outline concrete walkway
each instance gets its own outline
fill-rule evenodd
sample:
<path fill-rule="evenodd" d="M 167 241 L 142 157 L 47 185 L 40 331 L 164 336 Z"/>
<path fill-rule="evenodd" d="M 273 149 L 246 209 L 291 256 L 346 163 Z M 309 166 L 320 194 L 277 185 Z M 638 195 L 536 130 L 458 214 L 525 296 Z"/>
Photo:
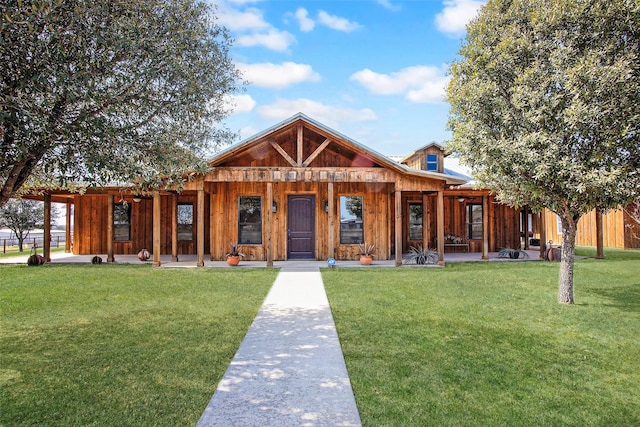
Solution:
<path fill-rule="evenodd" d="M 294 267 L 281 270 L 265 301 L 213 396 L 198 423 L 198 427 L 219 426 L 259 427 L 270 426 L 361 426 L 360 420 L 330 308 L 318 267 Z"/>

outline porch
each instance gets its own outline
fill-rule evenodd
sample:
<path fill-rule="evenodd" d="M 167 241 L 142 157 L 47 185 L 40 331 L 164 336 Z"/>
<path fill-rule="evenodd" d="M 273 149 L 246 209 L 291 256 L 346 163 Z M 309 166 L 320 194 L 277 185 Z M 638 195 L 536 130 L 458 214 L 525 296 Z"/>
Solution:
<path fill-rule="evenodd" d="M 444 253 L 444 263 L 467 262 L 511 262 L 534 261 L 540 260 L 540 250 L 526 250 L 530 258 L 520 259 L 498 258 L 498 252 L 489 252 L 489 259 L 481 259 L 481 253 Z M 75 255 L 70 253 L 54 252 L 51 256 L 51 264 L 90 264 L 94 255 Z M 160 255 L 161 266 L 165 268 L 195 268 L 197 264 L 197 255 L 180 255 L 178 262 L 171 262 L 171 255 Z M 300 268 L 317 267 L 322 268 L 327 267 L 327 261 L 305 260 L 290 260 L 288 261 L 273 261 L 273 268 Z M 395 267 L 395 260 L 374 260 L 372 266 L 362 266 L 358 260 L 338 260 L 335 268 L 382 268 Z M 115 255 L 115 264 L 152 264 L 152 260 L 141 262 L 136 255 Z M 0 259 L 0 264 L 26 264 L 29 254 L 25 252 L 25 255 Z M 239 266 L 232 268 L 266 268 L 266 261 L 250 261 L 242 260 Z M 230 268 L 224 260 L 212 261 L 205 259 L 203 267 L 214 268 Z M 429 265 L 403 264 L 402 267 L 412 268 L 437 267 L 439 265 Z M 99 255 L 103 260 L 104 264 L 108 258 L 106 254 Z"/>

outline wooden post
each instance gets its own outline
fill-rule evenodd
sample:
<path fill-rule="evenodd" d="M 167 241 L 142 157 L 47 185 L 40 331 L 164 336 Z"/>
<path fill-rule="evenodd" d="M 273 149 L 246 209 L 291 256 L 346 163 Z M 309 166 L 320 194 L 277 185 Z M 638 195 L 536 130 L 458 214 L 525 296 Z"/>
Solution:
<path fill-rule="evenodd" d="M 160 267 L 161 265 L 160 254 L 161 256 L 161 197 L 159 191 L 154 191 L 153 194 L 153 267 Z"/>
<path fill-rule="evenodd" d="M 481 259 L 485 260 L 489 260 L 489 201 L 488 203 L 489 195 L 482 195 L 482 203 L 483 225 L 483 242 L 482 255 Z"/>
<path fill-rule="evenodd" d="M 209 221 L 210 226 L 209 231 L 210 239 L 210 260 L 214 261 L 215 245 L 216 225 L 217 226 L 215 214 L 215 198 L 212 192 L 209 197 L 210 211 L 210 223 Z"/>
<path fill-rule="evenodd" d="M 530 246 L 529 241 L 529 211 L 528 206 L 525 205 L 523 208 L 523 233 L 525 241 L 524 248 L 525 250 L 529 250 Z"/>
<path fill-rule="evenodd" d="M 197 267 L 204 267 L 204 259 L 205 237 L 205 227 L 204 225 L 205 221 L 204 217 L 205 211 L 204 206 L 205 202 L 204 191 L 204 183 L 203 176 L 199 178 L 197 193 Z"/>
<path fill-rule="evenodd" d="M 542 208 L 540 212 L 540 248 L 539 259 L 544 259 L 544 257 L 546 246 L 546 209 Z"/>
<path fill-rule="evenodd" d="M 334 183 L 329 181 L 328 186 L 328 201 L 327 199 L 328 207 L 328 257 L 335 257 L 335 237 L 336 233 L 335 226 L 335 210 L 334 206 L 335 204 Z"/>
<path fill-rule="evenodd" d="M 399 187 L 400 187 L 398 183 L 396 183 L 395 194 L 395 250 L 395 266 L 398 267 L 402 265 L 402 254 L 403 250 L 402 245 L 402 193 Z"/>
<path fill-rule="evenodd" d="M 171 198 L 171 252 L 172 250 L 171 261 L 174 262 L 179 262 L 178 253 L 178 241 L 177 234 L 178 222 L 177 218 L 178 202 L 178 197 L 176 193 L 172 193 Z"/>
<path fill-rule="evenodd" d="M 67 198 L 66 207 L 66 223 L 65 228 L 65 253 L 71 253 L 71 200 Z"/>
<path fill-rule="evenodd" d="M 596 259 L 603 259 L 605 258 L 603 250 L 604 241 L 603 234 L 603 217 L 601 209 L 597 208 L 595 213 L 596 217 Z"/>
<path fill-rule="evenodd" d="M 51 200 L 51 195 L 48 193 L 44 193 L 44 219 L 43 242 L 43 256 L 48 264 L 51 260 Z"/>
<path fill-rule="evenodd" d="M 297 167 L 301 167 L 303 163 L 303 126 L 300 124 L 297 129 Z"/>
<path fill-rule="evenodd" d="M 444 190 L 439 190 L 437 193 L 437 243 L 438 261 L 438 265 L 445 266 L 444 257 Z"/>
<path fill-rule="evenodd" d="M 272 239 L 273 223 L 273 219 L 274 215 L 272 207 L 274 199 L 273 198 L 273 186 L 272 182 L 267 182 L 267 213 L 266 236 L 267 241 L 266 244 L 266 255 L 267 267 L 273 267 Z"/>
<path fill-rule="evenodd" d="M 107 196 L 108 199 L 107 204 L 108 204 L 107 208 L 107 262 L 115 262 L 113 245 L 114 237 L 114 197 L 112 193 Z"/>
<path fill-rule="evenodd" d="M 428 207 L 428 198 L 427 194 L 422 193 L 422 214 L 423 212 L 422 218 L 423 240 L 422 244 L 424 249 L 430 248 L 430 236 L 429 221 L 428 214 L 429 216 Z"/>

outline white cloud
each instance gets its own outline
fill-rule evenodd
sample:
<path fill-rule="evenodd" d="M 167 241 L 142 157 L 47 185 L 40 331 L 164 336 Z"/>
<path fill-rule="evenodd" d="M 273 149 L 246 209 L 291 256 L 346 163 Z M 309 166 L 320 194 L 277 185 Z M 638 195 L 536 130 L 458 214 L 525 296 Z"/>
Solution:
<path fill-rule="evenodd" d="M 474 18 L 485 1 L 483 0 L 444 0 L 443 3 L 444 8 L 441 12 L 437 14 L 435 19 L 437 28 L 442 32 L 452 35 L 459 35 L 464 33 L 466 29 L 466 24 Z"/>
<path fill-rule="evenodd" d="M 315 26 L 315 22 L 308 17 L 308 11 L 303 8 L 298 8 L 294 15 L 297 20 L 299 24 L 300 30 L 304 32 L 308 32 L 313 30 Z"/>
<path fill-rule="evenodd" d="M 299 112 L 301 112 L 329 126 L 335 126 L 340 123 L 345 122 L 353 122 L 372 121 L 377 120 L 376 114 L 370 109 L 354 109 L 325 105 L 315 101 L 303 98 L 292 100 L 278 100 L 272 104 L 259 107 L 258 111 L 261 116 L 273 120 L 283 120 Z"/>
<path fill-rule="evenodd" d="M 251 126 L 246 126 L 248 127 L 244 127 L 239 130 L 240 139 L 243 140 L 257 134 L 261 131 L 261 129 L 257 129 Z"/>
<path fill-rule="evenodd" d="M 392 4 L 390 0 L 377 0 L 377 3 L 384 7 L 385 8 L 392 11 L 397 11 L 401 10 L 401 7 L 397 5 Z"/>
<path fill-rule="evenodd" d="M 338 31 L 349 32 L 354 31 L 362 26 L 356 22 L 349 21 L 348 19 L 329 14 L 321 9 L 318 13 L 318 21 L 323 25 L 330 28 Z"/>
<path fill-rule="evenodd" d="M 224 26 L 232 31 L 251 31 L 264 30 L 269 28 L 272 26 L 265 21 L 261 11 L 254 8 L 249 8 L 243 11 L 226 7 L 221 7 L 218 12 L 219 24 Z"/>
<path fill-rule="evenodd" d="M 276 51 L 287 51 L 290 45 L 295 42 L 295 37 L 289 32 L 277 29 L 265 20 L 261 10 L 253 7 L 248 7 L 245 9 L 237 9 L 242 5 L 256 2 L 249 0 L 236 0 L 221 3 L 216 14 L 219 20 L 219 24 L 224 26 L 234 33 L 237 46 L 247 47 L 260 46 Z"/>
<path fill-rule="evenodd" d="M 297 83 L 308 82 L 316 82 L 320 80 L 320 75 L 313 71 L 310 65 L 291 62 L 285 62 L 281 64 L 266 63 L 244 64 L 237 64 L 238 69 L 243 73 L 243 78 L 247 80 L 248 82 L 257 86 L 277 89 L 281 89 Z"/>
<path fill-rule="evenodd" d="M 246 94 L 240 94 L 238 95 L 226 95 L 224 99 L 225 105 L 225 109 L 232 112 L 232 114 L 251 112 L 257 103 L 250 95 Z"/>
<path fill-rule="evenodd" d="M 388 74 L 377 73 L 368 69 L 361 70 L 353 74 L 350 79 L 357 82 L 372 93 L 383 95 L 393 95 L 402 94 L 410 101 L 414 103 L 434 103 L 441 102 L 444 98 L 446 86 L 449 80 L 441 68 L 429 66 L 413 66 Z"/>
<path fill-rule="evenodd" d="M 227 3 L 230 3 L 240 5 L 248 4 L 253 3 L 258 3 L 263 1 L 265 0 L 226 0 Z"/>
<path fill-rule="evenodd" d="M 270 28 L 268 31 L 264 32 L 241 35 L 237 36 L 236 43 L 239 46 L 247 47 L 262 46 L 272 50 L 282 52 L 287 51 L 290 45 L 295 42 L 295 38 L 291 33 L 273 28 Z"/>

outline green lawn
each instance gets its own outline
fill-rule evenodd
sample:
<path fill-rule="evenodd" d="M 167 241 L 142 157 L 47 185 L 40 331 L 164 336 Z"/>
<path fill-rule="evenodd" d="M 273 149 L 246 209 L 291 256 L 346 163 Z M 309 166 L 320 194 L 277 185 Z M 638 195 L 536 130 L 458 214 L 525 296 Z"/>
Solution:
<path fill-rule="evenodd" d="M 589 259 L 577 262 L 575 270 L 575 306 L 557 304 L 558 263 L 524 262 L 447 264 L 446 268 L 356 269 L 323 270 L 323 275 L 364 426 L 623 426 L 640 425 L 640 251 L 607 250 L 605 261 Z M 578 254 L 595 255 L 592 248 L 580 248 Z"/>
<path fill-rule="evenodd" d="M 123 265 L 79 266 L 48 265 L 43 267 L 0 266 L 0 426 L 37 425 L 95 426 L 110 425 L 163 426 L 194 425 L 202 413 L 275 278 L 276 270 L 153 269 L 149 266 L 131 266 Z"/>
<path fill-rule="evenodd" d="M 576 306 L 563 306 L 556 303 L 558 263 L 522 262 L 448 264 L 446 268 L 354 269 L 322 270 L 364 426 L 483 425 L 587 426 L 640 425 L 640 251 L 606 251 L 607 260 L 580 260 L 576 266 Z M 52 265 L 38 267 L 0 266 L 0 425 L 193 425 L 200 416 L 277 274 L 275 269 L 154 269 L 146 265 Z M 595 255 L 593 248 L 580 248 L 579 254 Z"/>
<path fill-rule="evenodd" d="M 17 246 L 6 247 L 6 252 L 3 252 L 2 246 L 0 248 L 0 258 L 20 257 L 25 256 L 29 256 L 31 252 L 31 246 L 25 244 L 23 248 L 23 252 L 19 252 Z M 59 247 L 55 247 L 55 246 L 50 249 L 51 253 L 60 252 L 64 252 L 65 248 L 63 244 Z M 44 254 L 42 247 L 38 247 L 36 252 L 40 255 Z"/>

